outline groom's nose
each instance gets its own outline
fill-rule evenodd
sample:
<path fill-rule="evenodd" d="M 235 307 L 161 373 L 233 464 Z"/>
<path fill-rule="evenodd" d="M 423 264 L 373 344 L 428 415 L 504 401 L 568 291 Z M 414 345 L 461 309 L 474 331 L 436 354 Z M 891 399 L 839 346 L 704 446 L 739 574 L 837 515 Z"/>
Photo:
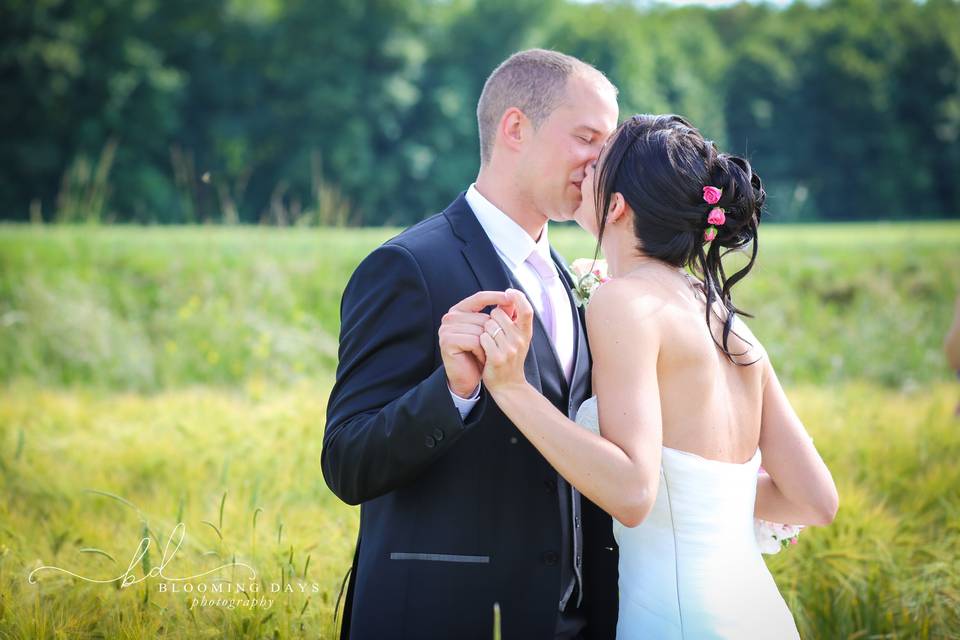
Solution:
<path fill-rule="evenodd" d="M 603 146 L 599 141 L 589 146 L 589 155 L 584 165 L 584 171 L 586 171 L 586 167 L 597 162 L 602 151 Z"/>

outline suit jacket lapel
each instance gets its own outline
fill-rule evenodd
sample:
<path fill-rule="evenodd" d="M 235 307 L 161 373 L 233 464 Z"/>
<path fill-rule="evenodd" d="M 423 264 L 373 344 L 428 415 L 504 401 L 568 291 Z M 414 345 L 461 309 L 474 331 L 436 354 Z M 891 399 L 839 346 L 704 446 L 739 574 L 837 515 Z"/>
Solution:
<path fill-rule="evenodd" d="M 462 192 L 458 197 L 444 212 L 455 235 L 464 242 L 462 252 L 477 280 L 479 290 L 494 291 L 503 291 L 511 287 L 519 288 L 512 280 L 511 274 L 497 254 L 496 250 L 480 224 L 465 198 Z M 533 340 L 524 363 L 525 377 L 535 389 L 543 393 L 543 385 L 541 377 L 539 353 L 542 349 L 542 344 L 538 349 Z"/>
<path fill-rule="evenodd" d="M 502 291 L 509 287 L 509 280 L 495 249 L 468 204 L 462 192 L 459 197 L 443 212 L 455 234 L 463 241 L 462 252 L 476 277 L 481 290 Z"/>

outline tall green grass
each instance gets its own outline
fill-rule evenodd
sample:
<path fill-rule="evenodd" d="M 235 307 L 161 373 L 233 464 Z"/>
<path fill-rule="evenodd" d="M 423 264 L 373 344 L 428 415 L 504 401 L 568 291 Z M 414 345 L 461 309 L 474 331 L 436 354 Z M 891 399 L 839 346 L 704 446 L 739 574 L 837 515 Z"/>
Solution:
<path fill-rule="evenodd" d="M 870 385 L 854 384 L 832 389 L 809 387 L 794 390 L 790 396 L 836 479 L 842 503 L 837 519 L 829 526 L 803 532 L 798 545 L 770 558 L 768 563 L 797 621 L 803 638 L 956 638 L 960 632 L 960 574 L 957 563 L 960 552 L 960 469 L 955 462 L 960 456 L 960 422 L 952 415 L 960 390 L 947 384 L 900 394 Z"/>
<path fill-rule="evenodd" d="M 312 386 L 273 390 L 264 395 L 195 389 L 160 393 L 150 396 L 90 391 L 50 391 L 24 382 L 4 390 L 0 398 L 0 574 L 0 638 L 193 638 L 332 637 L 333 609 L 344 572 L 349 567 L 359 512 L 340 503 L 326 488 L 318 469 L 325 394 Z M 194 594 L 159 592 L 159 577 L 131 586 L 93 584 L 50 569 L 35 574 L 36 584 L 28 583 L 29 573 L 41 565 L 61 567 L 88 578 L 109 579 L 124 574 L 142 537 L 153 541 L 146 558 L 133 569 L 137 579 L 160 563 L 167 540 L 178 522 L 185 522 L 184 544 L 164 571 L 166 577 L 193 576 L 236 561 L 254 567 L 263 597 L 274 599 L 271 608 L 192 607 Z M 212 583 L 219 579 L 249 583 L 248 571 L 234 566 L 190 583 Z M 273 583 L 297 585 L 295 593 L 269 593 Z"/>

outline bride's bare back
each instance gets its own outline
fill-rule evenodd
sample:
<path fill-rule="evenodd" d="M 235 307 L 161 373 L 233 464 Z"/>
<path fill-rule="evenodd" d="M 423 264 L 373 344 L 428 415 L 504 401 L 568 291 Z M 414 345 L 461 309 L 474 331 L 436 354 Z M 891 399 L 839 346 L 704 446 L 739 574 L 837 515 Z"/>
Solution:
<path fill-rule="evenodd" d="M 664 445 L 719 461 L 739 463 L 749 460 L 757 449 L 760 435 L 764 370 L 766 357 L 762 347 L 743 322 L 737 319 L 727 341 L 728 352 L 734 354 L 733 363 L 717 345 L 721 344 L 725 309 L 715 303 L 710 330 L 705 319 L 705 297 L 698 283 L 674 268 L 662 267 L 636 272 L 629 280 L 638 290 L 638 294 L 658 299 L 662 306 L 651 320 L 661 327 L 660 353 L 657 364 Z"/>
<path fill-rule="evenodd" d="M 593 297 L 587 311 L 589 336 L 594 355 L 593 374 L 602 434 L 632 454 L 659 464 L 658 446 L 689 452 L 711 460 L 740 464 L 751 459 L 760 447 L 769 477 L 758 485 L 757 515 L 773 521 L 818 524 L 831 520 L 836 510 L 836 489 L 828 471 L 780 386 L 765 350 L 743 321 L 736 317 L 727 344 L 728 357 L 720 347 L 726 310 L 715 302 L 710 329 L 705 319 L 705 298 L 701 285 L 678 269 L 653 261 L 604 285 Z"/>

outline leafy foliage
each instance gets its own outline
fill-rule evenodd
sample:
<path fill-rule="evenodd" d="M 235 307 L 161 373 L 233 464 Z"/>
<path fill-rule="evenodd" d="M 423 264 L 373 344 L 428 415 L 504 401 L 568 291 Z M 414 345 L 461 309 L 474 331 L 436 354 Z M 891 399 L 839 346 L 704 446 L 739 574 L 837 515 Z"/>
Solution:
<path fill-rule="evenodd" d="M 38 1 L 10 0 L 0 12 L 0 188 L 0 217 L 11 219 L 165 222 L 262 222 L 274 224 L 409 224 L 439 209 L 469 183 L 479 166 L 475 106 L 487 74 L 512 51 L 533 46 L 556 48 L 581 57 L 606 72 L 620 88 L 621 112 L 676 112 L 685 115 L 721 144 L 750 157 L 769 185 L 772 220 L 956 217 L 960 209 L 960 40 L 953 25 L 960 23 L 960 4 L 953 0 L 833 0 L 812 6 L 799 2 L 782 9 L 744 3 L 721 9 L 524 0 L 302 0 Z"/>

